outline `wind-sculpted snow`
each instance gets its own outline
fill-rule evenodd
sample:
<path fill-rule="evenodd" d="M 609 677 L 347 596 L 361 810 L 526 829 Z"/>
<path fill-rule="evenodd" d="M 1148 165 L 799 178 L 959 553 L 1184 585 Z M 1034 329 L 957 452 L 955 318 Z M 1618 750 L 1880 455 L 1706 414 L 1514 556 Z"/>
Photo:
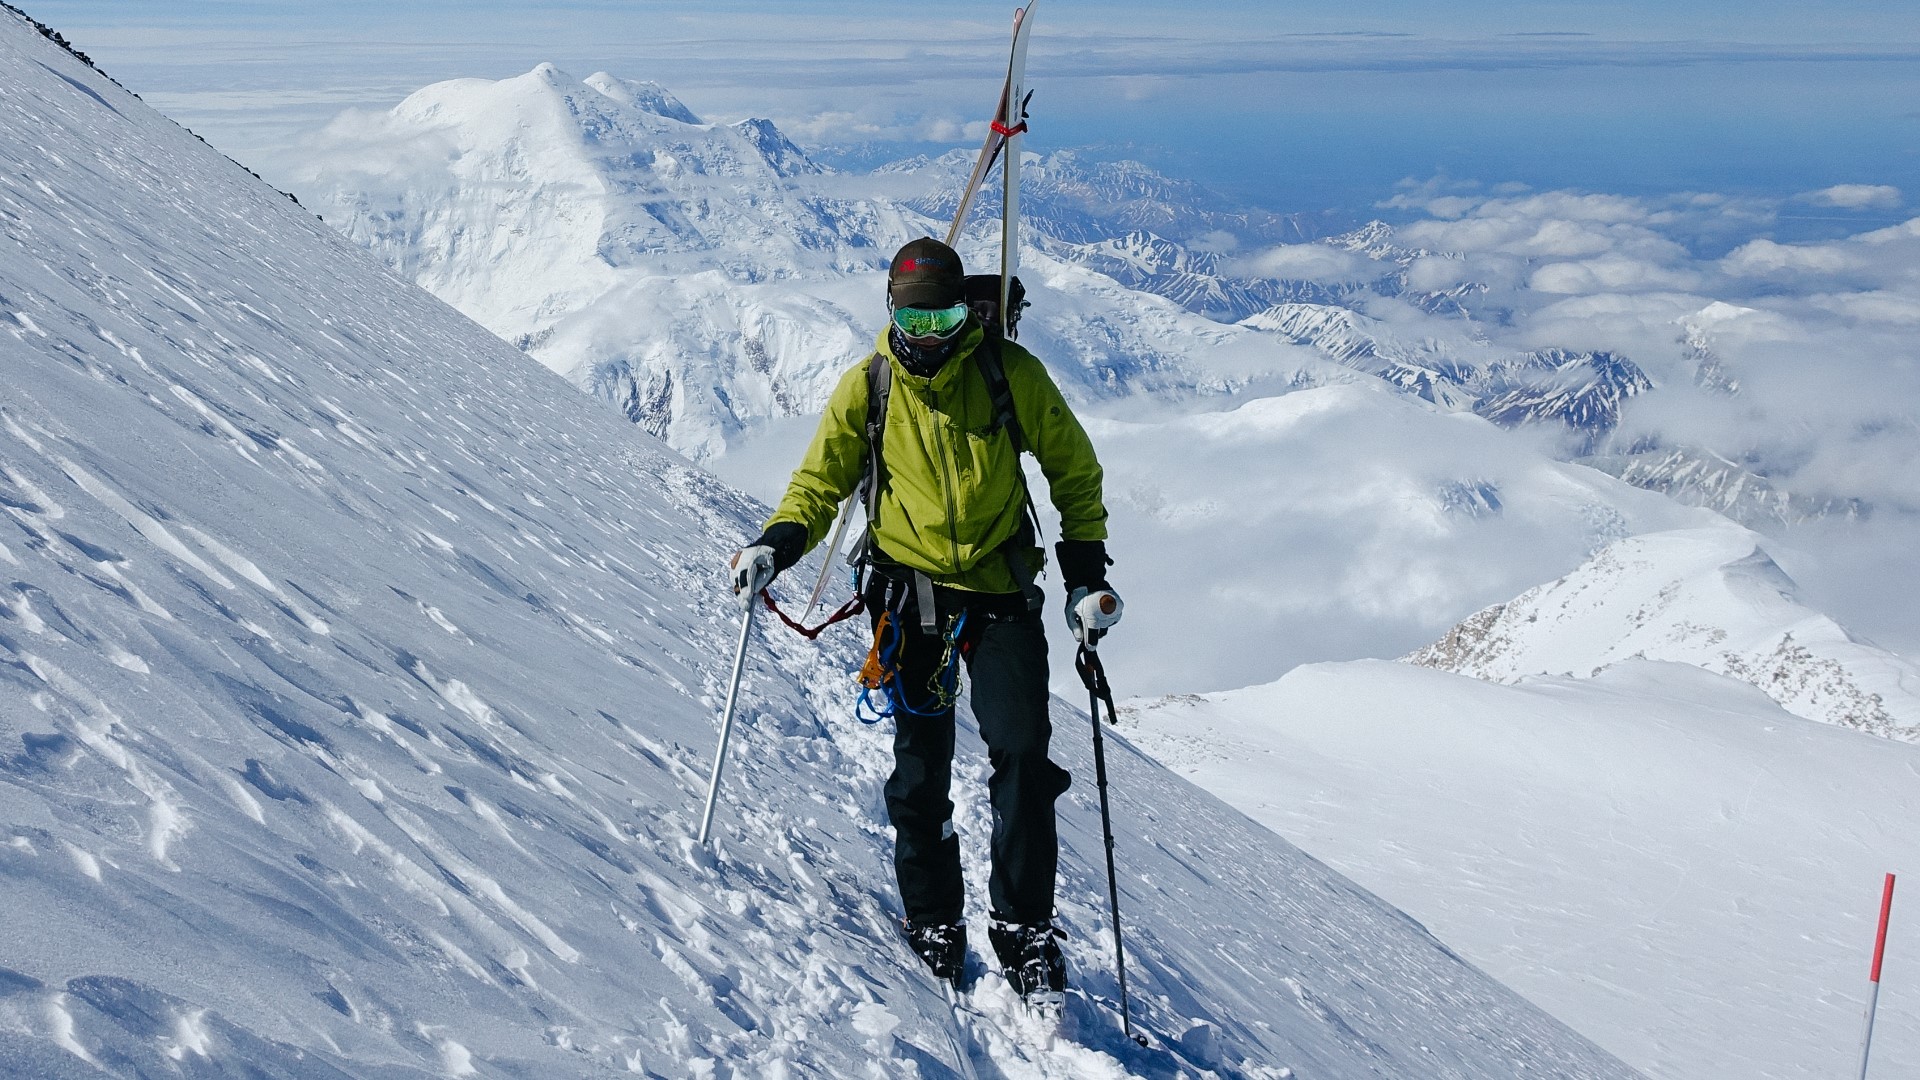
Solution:
<path fill-rule="evenodd" d="M 8 377 L 0 427 L 0 1074 L 56 1078 L 182 1075 L 379 1080 L 434 1076 L 955 1076 L 965 1053 L 980 1074 L 1013 1077 L 1225 1076 L 1628 1077 L 1629 1071 L 1461 961 L 1408 919 L 1113 739 L 1110 752 L 1136 1015 L 1157 1042 L 1141 1050 L 1120 1037 L 1107 949 L 1102 854 L 1082 716 L 1058 706 L 1056 753 L 1080 778 L 1062 804 L 1062 916 L 1075 983 L 1069 1039 L 1049 1048 L 1031 1036 L 998 976 L 984 977 L 962 1030 L 899 939 L 880 805 L 889 734 L 849 720 L 846 673 L 860 649 L 849 634 L 823 648 L 757 631 L 713 849 L 691 842 L 738 616 L 715 571 L 762 511 L 410 284 L 8 15 L 0 14 L 0 347 Z M 988 824 L 978 740 L 964 739 L 958 821 L 976 884 Z"/>
<path fill-rule="evenodd" d="M 1569 575 L 1477 613 L 1407 659 L 1417 664 L 1507 683 L 1535 674 L 1589 676 L 1629 658 L 1685 662 L 1753 684 L 1796 715 L 1907 741 L 1920 741 L 1920 669 L 1900 656 L 1855 640 L 1835 621 L 1800 604 L 1794 583 L 1773 560 L 1762 537 L 1733 526 L 1637 536 L 1615 542 Z"/>

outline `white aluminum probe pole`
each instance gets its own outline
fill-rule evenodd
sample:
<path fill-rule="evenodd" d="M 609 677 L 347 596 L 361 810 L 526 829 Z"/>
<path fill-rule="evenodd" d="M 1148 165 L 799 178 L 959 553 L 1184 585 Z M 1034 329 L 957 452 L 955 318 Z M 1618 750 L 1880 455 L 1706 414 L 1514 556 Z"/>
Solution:
<path fill-rule="evenodd" d="M 741 683 L 747 646 L 759 597 L 757 593 L 746 605 L 723 716 L 720 739 L 710 779 L 710 784 L 698 837 L 699 842 L 703 845 L 707 843 L 715 810 L 719 787 Z"/>

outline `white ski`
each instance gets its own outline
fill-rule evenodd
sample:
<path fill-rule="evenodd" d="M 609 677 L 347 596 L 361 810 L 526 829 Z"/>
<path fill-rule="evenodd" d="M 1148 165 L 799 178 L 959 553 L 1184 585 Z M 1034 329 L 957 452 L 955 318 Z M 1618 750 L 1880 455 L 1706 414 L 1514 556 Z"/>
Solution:
<path fill-rule="evenodd" d="M 961 1075 L 968 1080 L 978 1080 L 978 1073 L 973 1064 L 972 1055 L 973 1038 L 967 1029 L 967 1023 L 964 1018 L 971 1010 L 964 1002 L 958 989 L 950 980 L 940 979 L 950 1010 L 949 1018 L 953 1026 L 949 1037 Z"/>
<path fill-rule="evenodd" d="M 1018 318 L 1018 312 L 1010 311 L 1011 284 L 1018 267 L 1018 235 L 1020 140 L 1026 129 L 1026 103 L 1025 64 L 1031 15 L 1037 0 L 1031 0 L 1026 7 L 1016 12 L 1013 44 L 1001 110 L 993 129 L 1004 138 L 1001 275 L 998 312 L 1003 336 L 1011 337 L 1009 331 Z"/>
<path fill-rule="evenodd" d="M 1038 0 L 1030 0 L 1029 4 L 1015 11 L 1007 78 L 1003 85 L 990 128 L 967 182 L 961 193 L 959 203 L 944 242 L 951 246 L 956 243 L 969 212 L 993 163 L 1005 147 L 1010 132 L 1021 129 L 1025 103 L 1024 78 L 1025 56 L 1032 11 Z"/>

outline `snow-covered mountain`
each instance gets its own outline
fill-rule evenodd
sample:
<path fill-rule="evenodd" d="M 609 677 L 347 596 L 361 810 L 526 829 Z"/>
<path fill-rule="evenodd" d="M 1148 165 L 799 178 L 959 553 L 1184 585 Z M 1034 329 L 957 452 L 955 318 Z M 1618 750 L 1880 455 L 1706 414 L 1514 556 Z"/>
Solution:
<path fill-rule="evenodd" d="M 822 171 L 765 121 L 704 125 L 661 88 L 597 74 L 580 81 L 546 65 L 503 81 L 460 80 L 428 86 L 380 117 L 349 115 L 333 124 L 301 194 L 344 231 L 409 277 L 697 459 L 710 458 L 774 420 L 816 413 L 841 370 L 865 353 L 885 308 L 880 273 L 899 242 L 944 228 L 889 190 L 926 190 L 917 172 L 851 178 Z M 1023 330 L 1058 362 L 1057 374 L 1083 397 L 1136 391 L 1215 394 L 1258 380 L 1290 380 L 1308 355 L 1182 311 L 1178 306 L 1113 285 L 1083 289 L 1084 274 L 1069 261 L 1036 252 L 1024 275 L 1035 307 Z M 984 230 L 962 245 L 962 254 L 986 266 L 993 241 Z M 1237 340 L 1224 371 L 1212 345 Z"/>
<path fill-rule="evenodd" d="M 9 9 L 0 14 L 0 345 L 10 380 L 0 411 L 0 899 L 0 1074 L 56 1079 L 178 1075 L 307 1078 L 951 1075 L 960 1069 L 1010 1077 L 1222 1076 L 1631 1077 L 1629 1070 L 1455 956 L 1413 921 L 1113 739 L 1110 756 L 1135 1008 L 1155 1045 L 1138 1049 L 1118 1034 L 1108 960 L 1099 821 L 1089 783 L 1062 800 L 1063 918 L 1076 986 L 1070 1040 L 1036 1042 L 992 975 L 971 995 L 979 1015 L 958 1025 L 898 939 L 880 801 L 889 735 L 850 722 L 845 677 L 859 650 L 758 631 L 715 846 L 691 842 L 738 614 L 714 570 L 761 510 L 400 277 L 35 32 Z M 957 821 L 976 883 L 988 824 L 979 744 L 964 739 Z M 1058 705 L 1056 755 L 1086 777 L 1085 719 Z M 501 212 L 525 224 L 564 208 L 521 205 Z"/>
<path fill-rule="evenodd" d="M 1316 282 L 1255 277 L 1237 272 L 1231 254 L 1193 250 L 1146 231 L 1130 231 L 1121 236 L 1079 243 L 1064 243 L 1043 235 L 1037 243 L 1042 249 L 1111 278 L 1128 288 L 1168 298 L 1185 309 L 1218 321 L 1236 322 L 1284 303 L 1315 304 L 1335 311 L 1340 300 L 1358 290 L 1354 286 L 1327 285 Z"/>
<path fill-rule="evenodd" d="M 1660 492 L 1686 504 L 1708 508 L 1752 528 L 1768 530 L 1814 521 L 1865 517 L 1872 508 L 1862 499 L 1788 491 L 1747 465 L 1701 446 L 1668 446 L 1656 443 L 1580 457 L 1581 464 L 1609 473 L 1634 486 Z"/>
<path fill-rule="evenodd" d="M 1920 851 L 1913 823 L 1920 810 L 1920 748 L 1793 717 L 1748 684 L 1677 664 L 1627 659 L 1592 677 L 1541 676 L 1499 685 L 1405 664 L 1374 661 L 1303 666 L 1269 686 L 1123 706 L 1122 730 L 1142 748 L 1409 911 L 1480 966 L 1509 981 L 1654 1080 L 1812 1080 L 1858 1073 L 1863 1003 L 1883 873 L 1903 870 L 1902 898 Z M 1920 1070 L 1920 998 L 1895 963 L 1920 955 L 1920 925 L 1896 902 L 1870 1075 L 1901 1078 Z"/>
<path fill-rule="evenodd" d="M 1406 659 L 1414 663 L 1494 681 L 1513 682 L 1535 674 L 1593 675 L 1628 658 L 1683 662 L 1754 684 L 1795 715 L 1908 741 L 1920 741 L 1920 668 L 1904 658 L 1856 640 L 1833 620 L 1799 603 L 1795 584 L 1768 553 L 1766 540 L 1744 529 L 1722 527 L 1633 536 L 1611 544 L 1571 574 L 1479 612 Z"/>
<path fill-rule="evenodd" d="M 1275 333 L 1294 343 L 1315 348 L 1336 361 L 1378 377 L 1414 395 L 1452 409 L 1469 409 L 1505 427 L 1558 423 L 1579 434 L 1580 452 L 1589 453 L 1603 444 L 1618 424 L 1624 402 L 1653 388 L 1653 382 L 1635 363 L 1615 353 L 1548 349 L 1503 354 L 1480 341 L 1429 337 L 1409 342 L 1379 321 L 1343 306 L 1308 303 L 1282 303 L 1241 321 L 1241 325 Z"/>
<path fill-rule="evenodd" d="M 1117 423 L 1100 436 L 1116 502 L 1117 580 L 1153 595 L 1138 635 L 1114 646 L 1145 692 L 1222 688 L 1268 680 L 1299 661 L 1406 652 L 1473 611 L 1573 569 L 1602 544 L 1633 531 L 1701 523 L 1668 505 L 1583 476 L 1563 486 L 1517 479 L 1552 472 L 1546 455 L 1467 422 L 1439 422 L 1435 412 L 1489 410 L 1504 423 L 1571 422 L 1604 432 L 1643 379 L 1629 361 L 1607 354 L 1495 349 L 1465 320 L 1430 316 L 1433 335 L 1405 337 L 1385 321 L 1334 303 L 1364 285 L 1404 309 L 1407 266 L 1432 253 L 1401 247 L 1381 225 L 1318 246 L 1360 268 L 1349 291 L 1243 274 L 1237 263 L 1136 230 L 1110 242 L 1071 242 L 1046 233 L 1064 213 L 1084 232 L 1116 206 L 1172 206 L 1185 190 L 1064 157 L 1037 162 L 1035 240 L 1022 261 L 1033 304 L 1021 332 L 1084 412 Z M 303 197 L 398 268 L 690 455 L 715 462 L 762 497 L 774 497 L 836 376 L 867 350 L 881 311 L 880 262 L 902 238 L 942 228 L 912 202 L 964 160 L 921 162 L 859 178 L 785 165 L 792 153 L 764 127 L 756 144 L 737 126 L 701 125 L 656 87 L 639 96 L 604 74 L 576 82 L 545 66 L 517 79 L 437 84 L 381 117 L 347 116 L 333 126 L 331 155 Z M 1263 601 L 1245 618 L 1285 642 L 1279 649 L 1225 627 L 1203 663 L 1176 647 L 1234 579 L 1232 544 L 1271 544 L 1278 535 L 1291 555 L 1262 573 Z M 1254 289 L 1262 302 L 1295 295 L 1236 326 L 1202 316 L 1200 292 Z M 1387 569 L 1329 574 L 1324 563 L 1361 533 L 1376 537 Z M 1192 494 L 1210 506 L 1166 537 L 1155 492 Z M 1340 432 L 1339 446 L 1308 445 L 1285 433 L 1297 419 Z M 993 231 L 985 216 L 962 250 L 990 266 Z M 1412 493 L 1363 503 L 1317 498 L 1328 490 Z M 1420 445 L 1378 433 L 1404 424 L 1425 434 Z M 1142 559 L 1165 541 L 1186 553 L 1182 560 Z M 646 205 L 650 232 L 615 228 Z M 1401 394 L 1319 393 L 1369 383 Z M 1303 391 L 1315 394 L 1291 406 L 1261 401 Z M 489 177 L 515 178 L 501 204 Z"/>
<path fill-rule="evenodd" d="M 711 458 L 779 418 L 816 412 L 838 372 L 865 350 L 882 305 L 878 274 L 894 247 L 915 235 L 941 233 L 968 172 L 968 151 L 892 164 L 866 176 L 828 174 L 766 121 L 706 125 L 662 88 L 598 73 L 581 81 L 547 64 L 514 79 L 450 81 L 422 89 L 385 115 L 348 114 L 332 125 L 299 193 L 341 229 L 409 277 L 698 459 Z M 1597 436 L 1612 428 L 1619 398 L 1646 385 L 1624 358 L 1554 352 L 1484 358 L 1469 321 L 1449 323 L 1450 342 L 1426 341 L 1427 363 L 1371 333 L 1366 357 L 1346 345 L 1367 317 L 1343 305 L 1361 295 L 1456 308 L 1460 290 L 1429 298 L 1406 285 L 1407 266 L 1430 253 L 1397 247 L 1382 224 L 1327 241 L 1365 266 L 1345 285 L 1263 274 L 1233 256 L 1192 246 L 1209 235 L 1251 242 L 1297 232 L 1280 217 L 1208 210 L 1203 192 L 1130 163 L 1096 163 L 1062 152 L 1029 156 L 1022 212 L 1034 245 L 1022 263 L 1034 305 L 1024 326 L 1077 397 L 1098 399 L 1141 392 L 1176 398 L 1244 391 L 1250 380 L 1286 386 L 1301 364 L 1299 351 L 1263 345 L 1267 331 L 1441 402 L 1466 402 L 1507 423 L 1556 421 Z M 992 265 L 994 193 L 986 191 L 961 252 L 983 267 Z M 1212 353 L 1224 337 L 1261 358 L 1223 376 Z M 1043 350 L 1065 342 L 1068 356 Z"/>
<path fill-rule="evenodd" d="M 972 157 L 968 148 L 845 174 L 820 167 L 767 120 L 707 124 L 663 88 L 599 73 L 582 80 L 547 65 L 498 83 L 464 78 L 423 89 L 386 114 L 346 113 L 321 136 L 295 192 L 389 264 L 699 461 L 714 462 L 816 411 L 838 371 L 865 352 L 883 315 L 879 270 L 900 241 L 943 231 Z M 1055 371 L 1078 403 L 1137 411 L 1137 394 L 1182 408 L 1220 408 L 1223 394 L 1294 385 L 1304 350 L 1388 380 L 1407 393 L 1558 437 L 1558 454 L 1756 527 L 1872 512 L 1870 503 L 1830 480 L 1786 481 L 1805 452 L 1754 453 L 1753 439 L 1665 433 L 1646 422 L 1616 438 L 1625 413 L 1670 417 L 1677 388 L 1690 382 L 1738 395 L 1740 380 L 1713 350 L 1722 301 L 1673 321 L 1680 353 L 1628 326 L 1618 344 L 1577 316 L 1535 333 L 1519 325 L 1560 294 L 1523 286 L 1533 255 L 1502 255 L 1507 282 L 1495 286 L 1469 254 L 1423 247 L 1380 220 L 1331 237 L 1301 219 L 1234 208 L 1200 188 L 1134 164 L 1057 151 L 1027 156 L 1023 264 L 1033 303 L 1025 328 L 1042 346 L 1071 345 Z M 960 249 L 980 269 L 995 265 L 990 184 Z M 1218 323 L 1253 332 L 1237 352 L 1260 357 L 1257 376 L 1217 371 Z M 1076 319 L 1061 320 L 1063 292 L 1075 292 Z"/>

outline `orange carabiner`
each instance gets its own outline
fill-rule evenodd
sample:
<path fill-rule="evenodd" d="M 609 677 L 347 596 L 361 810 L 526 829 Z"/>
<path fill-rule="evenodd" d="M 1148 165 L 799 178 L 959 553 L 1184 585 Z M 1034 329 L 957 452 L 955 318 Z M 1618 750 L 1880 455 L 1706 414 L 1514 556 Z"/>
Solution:
<path fill-rule="evenodd" d="M 874 639 L 868 655 L 858 675 L 858 683 L 869 690 L 881 689 L 891 678 L 891 674 L 884 665 L 881 658 L 882 641 L 891 628 L 892 611 L 883 611 L 876 623 Z"/>

